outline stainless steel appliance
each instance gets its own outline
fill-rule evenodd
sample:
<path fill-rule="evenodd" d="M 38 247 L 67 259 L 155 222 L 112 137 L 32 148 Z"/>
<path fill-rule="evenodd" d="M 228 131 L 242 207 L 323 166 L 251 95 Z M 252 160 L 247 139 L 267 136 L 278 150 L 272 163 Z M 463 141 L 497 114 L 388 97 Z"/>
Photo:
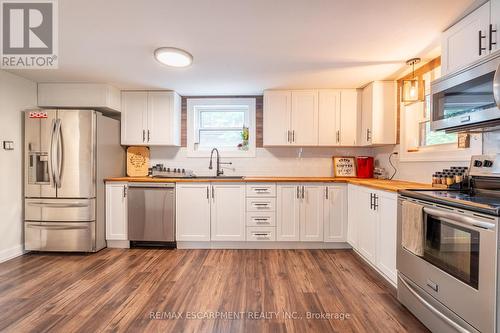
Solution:
<path fill-rule="evenodd" d="M 124 174 L 124 152 L 120 144 L 120 122 L 104 116 L 98 112 L 90 110 L 27 110 L 24 115 L 25 135 L 25 203 L 24 242 L 26 250 L 43 251 L 62 251 L 95 252 L 105 247 L 104 186 L 103 178 L 111 176 L 120 176 Z"/>
<path fill-rule="evenodd" d="M 175 246 L 175 184 L 171 183 L 132 183 L 128 185 L 127 195 L 128 197 L 128 235 L 132 245 L 160 245 Z"/>
<path fill-rule="evenodd" d="M 432 82 L 431 87 L 432 120 L 431 125 L 432 130 L 439 130 L 456 131 L 468 128 L 479 127 L 500 123 L 500 53 L 497 52 L 477 62 L 466 68 L 450 74 Z"/>
<path fill-rule="evenodd" d="M 398 217 L 398 245 L 397 258 L 398 280 L 398 299 L 434 332 L 496 332 L 499 317 L 497 313 L 499 276 L 498 271 L 498 224 L 500 217 L 500 155 L 473 156 L 470 167 L 470 188 L 465 191 L 421 190 L 400 191 Z M 403 209 L 405 202 L 411 202 L 416 207 L 421 207 L 420 224 L 422 233 L 416 232 L 410 237 L 421 236 L 421 250 L 418 254 L 405 247 L 403 239 L 410 236 L 402 224 L 418 221 Z"/>

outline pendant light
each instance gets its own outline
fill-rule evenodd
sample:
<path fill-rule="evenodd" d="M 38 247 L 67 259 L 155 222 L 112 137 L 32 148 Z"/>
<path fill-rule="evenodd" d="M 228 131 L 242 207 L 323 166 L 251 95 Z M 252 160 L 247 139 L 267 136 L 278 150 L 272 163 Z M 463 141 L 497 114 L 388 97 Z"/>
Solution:
<path fill-rule="evenodd" d="M 406 79 L 402 80 L 402 102 L 408 103 L 411 102 L 415 102 L 421 100 L 421 96 L 419 88 L 419 80 L 415 76 L 414 66 L 422 60 L 419 58 L 413 58 L 406 61 L 407 66 L 412 66 L 412 79 Z"/>

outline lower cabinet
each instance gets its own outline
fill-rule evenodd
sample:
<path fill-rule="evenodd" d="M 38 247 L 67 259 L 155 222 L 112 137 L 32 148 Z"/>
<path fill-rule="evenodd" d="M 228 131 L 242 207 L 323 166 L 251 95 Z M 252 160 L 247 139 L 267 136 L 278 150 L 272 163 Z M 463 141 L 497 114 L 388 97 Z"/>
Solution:
<path fill-rule="evenodd" d="M 178 183 L 176 189 L 176 240 L 181 241 L 244 241 L 246 232 L 245 227 L 246 218 L 245 215 L 245 184 L 236 183 L 219 183 L 215 184 L 207 183 L 194 183 L 186 184 Z"/>
<path fill-rule="evenodd" d="M 127 208 L 127 183 L 107 183 L 106 186 L 106 240 L 128 240 Z"/>
<path fill-rule="evenodd" d="M 179 183 L 176 186 L 176 240 L 181 241 L 210 241 L 210 223 L 211 187 L 210 183 L 191 183 L 187 184 Z"/>
<path fill-rule="evenodd" d="M 246 192 L 245 185 L 241 184 L 232 184 L 221 183 L 217 184 L 212 184 L 211 213 L 211 240 L 220 241 L 245 241 L 246 225 Z"/>
<path fill-rule="evenodd" d="M 277 186 L 277 231 L 276 240 L 281 241 L 344 242 L 346 238 L 347 214 L 346 191 L 346 186 L 341 184 L 306 183 L 304 184 L 297 183 L 293 184 L 281 184 Z"/>
<path fill-rule="evenodd" d="M 346 242 L 347 224 L 347 184 L 334 184 L 325 186 L 325 199 L 323 209 L 324 233 L 324 242 Z"/>
<path fill-rule="evenodd" d="M 348 185 L 348 228 L 347 239 L 349 244 L 360 253 L 362 257 L 375 267 L 396 285 L 397 280 L 396 263 L 396 252 L 397 248 L 396 239 L 397 217 L 397 194 L 389 192 L 371 189 L 364 186 Z"/>

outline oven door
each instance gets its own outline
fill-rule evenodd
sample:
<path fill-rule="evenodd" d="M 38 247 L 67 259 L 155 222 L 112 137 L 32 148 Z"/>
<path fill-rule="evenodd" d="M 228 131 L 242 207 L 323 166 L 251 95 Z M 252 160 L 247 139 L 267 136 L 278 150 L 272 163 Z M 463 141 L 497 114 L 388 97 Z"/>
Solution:
<path fill-rule="evenodd" d="M 397 265 L 399 273 L 409 280 L 476 329 L 483 332 L 493 332 L 495 325 L 495 314 L 497 251 L 496 219 L 488 216 L 466 211 L 436 206 L 429 203 L 420 202 L 423 208 L 424 240 L 422 255 L 418 256 L 401 246 L 401 224 L 404 218 L 400 209 L 398 224 L 398 252 Z"/>
<path fill-rule="evenodd" d="M 432 130 L 443 130 L 454 131 L 470 127 L 476 126 L 481 123 L 493 121 L 500 121 L 500 97 L 498 90 L 500 76 L 498 68 L 500 67 L 500 54 L 495 54 L 494 56 L 486 58 L 468 68 L 433 82 L 431 88 L 432 119 L 431 126 Z"/>

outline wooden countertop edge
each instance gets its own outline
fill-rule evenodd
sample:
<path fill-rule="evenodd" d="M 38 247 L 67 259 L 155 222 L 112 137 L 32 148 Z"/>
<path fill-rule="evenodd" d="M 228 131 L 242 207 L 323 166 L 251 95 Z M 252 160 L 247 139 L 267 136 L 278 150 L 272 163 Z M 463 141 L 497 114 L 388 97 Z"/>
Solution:
<path fill-rule="evenodd" d="M 432 188 L 431 185 L 397 180 L 385 180 L 377 179 L 326 177 L 245 177 L 241 179 L 221 179 L 205 178 L 201 177 L 197 178 L 162 178 L 140 177 L 115 177 L 105 179 L 105 182 L 139 182 L 162 183 L 186 183 L 209 182 L 274 182 L 278 183 L 307 182 L 338 183 L 347 183 L 355 185 L 359 185 L 376 189 L 395 192 L 399 190 L 412 189 L 428 189 Z"/>

